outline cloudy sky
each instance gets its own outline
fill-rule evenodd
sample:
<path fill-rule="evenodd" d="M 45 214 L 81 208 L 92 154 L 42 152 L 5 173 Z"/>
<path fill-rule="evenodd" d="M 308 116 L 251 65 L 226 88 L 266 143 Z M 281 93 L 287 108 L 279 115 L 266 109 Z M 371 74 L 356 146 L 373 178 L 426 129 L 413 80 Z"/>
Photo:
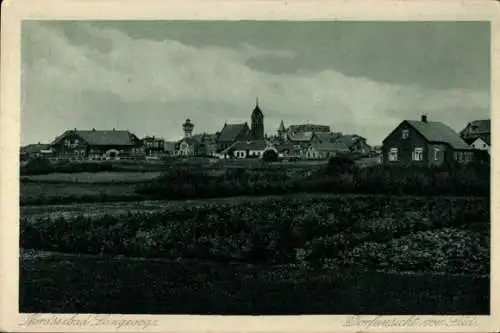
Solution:
<path fill-rule="evenodd" d="M 488 23 L 478 22 L 296 22 L 243 21 L 237 22 L 203 21 L 24 21 L 22 28 L 22 78 L 21 143 L 49 142 L 66 129 L 128 129 L 139 136 L 154 135 L 175 140 L 182 136 L 182 123 L 187 117 L 193 121 L 195 133 L 218 131 L 224 123 L 248 121 L 257 96 L 265 117 L 265 127 L 268 134 L 275 133 L 282 119 L 286 125 L 310 122 L 330 125 L 334 131 L 364 135 L 370 144 L 378 144 L 402 119 L 418 119 L 422 113 L 427 113 L 430 120 L 442 121 L 458 131 L 470 120 L 490 117 L 490 28 Z"/>

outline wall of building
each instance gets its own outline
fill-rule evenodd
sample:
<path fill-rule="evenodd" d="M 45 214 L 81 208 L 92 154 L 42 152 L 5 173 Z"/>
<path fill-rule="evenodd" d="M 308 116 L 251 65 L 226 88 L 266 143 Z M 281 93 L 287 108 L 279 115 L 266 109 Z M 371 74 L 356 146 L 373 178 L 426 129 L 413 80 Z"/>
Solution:
<path fill-rule="evenodd" d="M 425 139 L 407 123 L 401 123 L 396 129 L 385 141 L 382 147 L 382 159 L 384 164 L 424 165 L 428 165 L 428 146 Z M 414 161 L 413 156 L 415 147 L 423 148 L 423 157 L 422 161 Z M 398 148 L 398 161 L 389 161 L 389 153 L 391 148 Z M 405 139 L 402 138 L 403 130 L 408 130 L 409 136 Z"/>

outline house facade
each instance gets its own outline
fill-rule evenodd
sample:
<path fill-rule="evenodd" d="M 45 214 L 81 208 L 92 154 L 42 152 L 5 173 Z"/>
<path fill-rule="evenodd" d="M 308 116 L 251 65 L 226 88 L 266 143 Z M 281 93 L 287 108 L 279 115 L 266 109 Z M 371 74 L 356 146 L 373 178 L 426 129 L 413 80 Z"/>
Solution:
<path fill-rule="evenodd" d="M 382 160 L 384 164 L 395 165 L 440 166 L 444 164 L 451 165 L 458 163 L 467 163 L 473 160 L 473 149 L 464 142 L 456 132 L 441 122 L 429 122 L 426 116 L 422 116 L 421 121 L 416 121 L 406 120 L 402 122 L 384 139 L 382 149 Z"/>
<path fill-rule="evenodd" d="M 158 158 L 164 156 L 165 156 L 165 140 L 161 138 L 158 138 L 154 136 L 147 136 L 142 139 L 141 140 L 142 147 L 144 150 L 144 155 L 148 158 Z"/>
<path fill-rule="evenodd" d="M 227 157 L 231 157 L 239 159 L 258 158 L 262 158 L 264 154 L 267 150 L 274 150 L 278 155 L 278 150 L 271 144 L 265 140 L 250 140 L 246 141 L 239 141 L 235 143 L 221 153 Z"/>
<path fill-rule="evenodd" d="M 141 140 L 135 135 L 128 131 L 118 130 L 79 130 L 75 129 L 66 131 L 57 137 L 50 145 L 56 158 L 64 159 L 95 160 L 104 160 L 128 158 L 132 158 L 143 153 Z"/>

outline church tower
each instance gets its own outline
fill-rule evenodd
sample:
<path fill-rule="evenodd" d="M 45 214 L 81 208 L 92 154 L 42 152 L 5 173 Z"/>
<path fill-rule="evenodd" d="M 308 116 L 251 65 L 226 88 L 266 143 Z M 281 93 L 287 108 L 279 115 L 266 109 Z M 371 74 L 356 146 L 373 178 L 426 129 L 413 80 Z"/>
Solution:
<path fill-rule="evenodd" d="M 259 106 L 258 98 L 257 97 L 256 104 L 256 105 L 251 115 L 251 131 L 252 139 L 255 140 L 260 140 L 264 139 L 264 116 Z"/>

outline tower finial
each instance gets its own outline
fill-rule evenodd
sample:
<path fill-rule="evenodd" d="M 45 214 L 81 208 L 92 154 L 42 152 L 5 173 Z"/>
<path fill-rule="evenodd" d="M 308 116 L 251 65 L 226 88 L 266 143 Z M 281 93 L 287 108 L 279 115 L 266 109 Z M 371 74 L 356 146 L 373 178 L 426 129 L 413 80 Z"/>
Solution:
<path fill-rule="evenodd" d="M 257 95 L 256 100 L 256 106 L 259 106 L 259 99 Z"/>

